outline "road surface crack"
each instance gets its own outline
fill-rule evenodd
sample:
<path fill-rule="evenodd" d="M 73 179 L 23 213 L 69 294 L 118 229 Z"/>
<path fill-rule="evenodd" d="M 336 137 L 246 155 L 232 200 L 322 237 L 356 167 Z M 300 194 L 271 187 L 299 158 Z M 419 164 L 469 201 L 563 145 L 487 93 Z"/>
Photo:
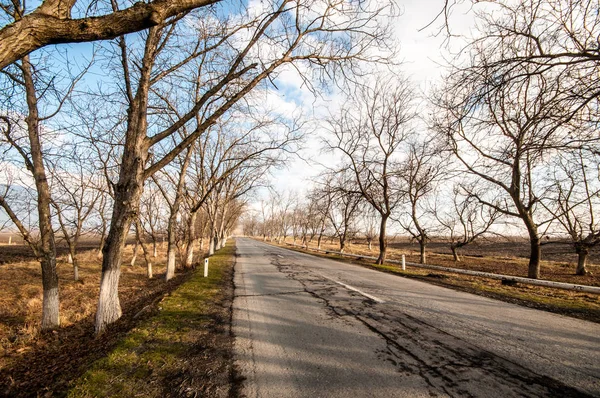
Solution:
<path fill-rule="evenodd" d="M 272 262 L 278 269 L 297 281 L 302 285 L 305 292 L 322 302 L 329 312 L 339 317 L 352 317 L 385 341 L 387 346 L 387 360 L 407 375 L 418 375 L 431 389 L 432 395 L 443 394 L 454 397 L 506 396 L 534 397 L 545 396 L 570 397 L 589 397 L 589 395 L 548 377 L 539 375 L 515 363 L 493 354 L 460 338 L 413 317 L 387 304 L 374 304 L 373 300 L 361 299 L 356 295 L 327 279 L 305 270 L 299 271 L 288 259 L 276 258 Z"/>

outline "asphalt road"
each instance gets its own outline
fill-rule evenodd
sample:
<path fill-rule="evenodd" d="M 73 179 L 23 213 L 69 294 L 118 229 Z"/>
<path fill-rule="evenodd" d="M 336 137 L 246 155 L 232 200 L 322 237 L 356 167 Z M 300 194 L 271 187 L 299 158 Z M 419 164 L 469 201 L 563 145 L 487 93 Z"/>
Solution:
<path fill-rule="evenodd" d="M 249 397 L 574 397 L 600 396 L 600 325 L 497 301 L 355 266 L 283 249 L 245 238 L 238 238 L 233 325 L 237 369 L 243 378 L 242 395 Z"/>

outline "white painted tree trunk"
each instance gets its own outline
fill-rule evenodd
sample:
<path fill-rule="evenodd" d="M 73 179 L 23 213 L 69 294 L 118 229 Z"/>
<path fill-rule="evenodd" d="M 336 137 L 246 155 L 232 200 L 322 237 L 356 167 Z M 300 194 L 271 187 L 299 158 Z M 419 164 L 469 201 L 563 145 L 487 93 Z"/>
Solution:
<path fill-rule="evenodd" d="M 135 265 L 137 257 L 138 251 L 138 243 L 137 240 L 133 248 L 133 254 L 130 265 L 133 266 Z"/>
<path fill-rule="evenodd" d="M 118 296 L 115 292 L 118 292 L 118 288 L 120 273 L 120 268 L 115 268 L 104 271 L 101 279 L 99 301 L 98 310 L 96 314 L 96 322 L 95 329 L 97 334 L 105 330 L 106 326 L 121 318 L 122 312 Z"/>
<path fill-rule="evenodd" d="M 173 278 L 175 273 L 176 259 L 176 255 L 175 248 L 174 246 L 169 248 L 167 255 L 167 268 L 165 276 L 165 280 L 167 281 Z"/>

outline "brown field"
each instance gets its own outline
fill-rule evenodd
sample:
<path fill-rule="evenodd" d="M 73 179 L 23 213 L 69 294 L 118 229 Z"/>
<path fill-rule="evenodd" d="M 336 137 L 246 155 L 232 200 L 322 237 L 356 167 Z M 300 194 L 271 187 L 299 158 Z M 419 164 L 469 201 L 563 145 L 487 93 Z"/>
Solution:
<path fill-rule="evenodd" d="M 4 264 L 23 261 L 35 261 L 35 257 L 27 245 L 23 240 L 19 234 L 0 233 L 0 267 Z M 99 237 L 93 236 L 85 236 L 80 239 L 79 246 L 79 251 L 83 252 L 89 250 L 97 250 L 99 245 Z M 68 249 L 66 245 L 62 240 L 57 239 L 57 256 L 65 255 L 68 253 Z M 128 240 L 128 243 L 133 243 L 135 239 L 131 235 Z M 12 244 L 8 246 L 9 236 L 12 237 Z"/>
<path fill-rule="evenodd" d="M 0 396 L 11 395 L 22 385 L 29 389 L 34 388 L 43 396 L 45 386 L 52 382 L 54 386 L 68 383 L 69 379 L 82 372 L 91 361 L 104 355 L 123 333 L 135 323 L 134 316 L 146 307 L 180 284 L 187 276 L 186 272 L 180 271 L 177 277 L 167 283 L 163 282 L 166 261 L 164 249 L 160 251 L 153 264 L 154 278 L 148 279 L 141 249 L 138 254 L 136 265 L 131 266 L 132 246 L 127 247 L 122 269 L 120 284 L 120 297 L 124 317 L 99 339 L 93 336 L 93 324 L 99 289 L 101 263 L 97 256 L 97 249 L 88 250 L 80 254 L 79 282 L 72 281 L 73 270 L 63 254 L 59 257 L 58 268 L 60 291 L 60 305 L 61 329 L 47 333 L 39 333 L 42 297 L 41 270 L 28 247 L 20 245 L 1 245 L 0 253 Z M 58 252 L 66 252 L 61 245 Z M 95 247 L 98 243 L 92 242 L 90 247 Z"/>

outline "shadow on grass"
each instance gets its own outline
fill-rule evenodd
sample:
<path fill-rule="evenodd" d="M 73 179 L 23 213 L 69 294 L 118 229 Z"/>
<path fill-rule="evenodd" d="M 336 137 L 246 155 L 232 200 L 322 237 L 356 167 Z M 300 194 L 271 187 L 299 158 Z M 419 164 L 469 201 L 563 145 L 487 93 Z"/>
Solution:
<path fill-rule="evenodd" d="M 145 306 L 156 301 L 176 288 L 189 278 L 191 273 L 186 271 L 178 274 L 170 281 L 165 283 L 161 275 L 156 275 L 136 296 L 120 297 L 124 316 L 99 337 L 94 336 L 94 314 L 72 325 L 39 335 L 33 343 L 11 361 L 9 366 L 0 370 L 0 396 L 20 397 L 39 396 L 65 396 L 72 381 L 82 375 L 92 363 L 110 352 L 124 335 L 142 320 L 150 315 L 152 311 L 145 311 L 141 317 L 134 318 Z"/>

